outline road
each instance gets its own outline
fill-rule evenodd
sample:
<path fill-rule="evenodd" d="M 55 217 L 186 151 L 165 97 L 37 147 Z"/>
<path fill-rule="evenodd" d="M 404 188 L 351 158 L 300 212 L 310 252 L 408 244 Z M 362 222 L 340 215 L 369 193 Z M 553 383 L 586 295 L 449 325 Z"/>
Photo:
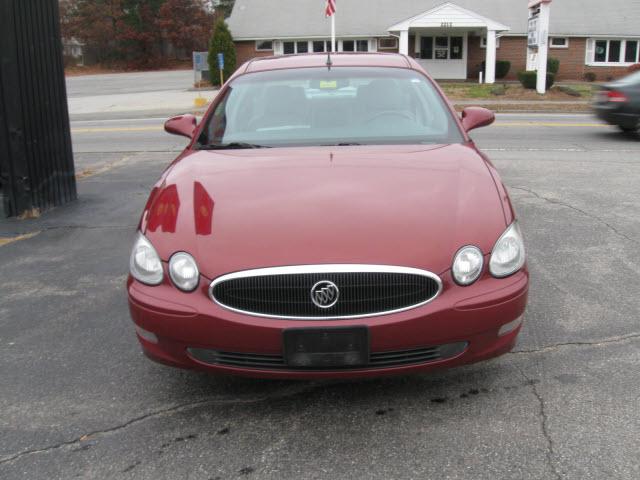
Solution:
<path fill-rule="evenodd" d="M 193 85 L 193 70 L 171 70 L 165 71 L 107 74 L 66 77 L 67 92 L 68 98 L 90 97 L 100 95 L 130 94 L 148 92 L 183 90 Z"/>
<path fill-rule="evenodd" d="M 128 315 L 124 287 L 130 243 L 150 186 L 185 141 L 161 133 L 162 119 L 72 122 L 78 170 L 87 172 L 79 182 L 80 201 L 71 206 L 57 209 L 37 220 L 0 222 L 0 233 L 41 232 L 34 237 L 1 247 L 0 310 L 0 479 L 34 478 L 345 479 L 640 479 L 640 389 L 640 279 L 637 262 L 640 239 L 640 138 L 621 135 L 588 116 L 540 115 L 499 115 L 495 125 L 472 133 L 479 146 L 490 155 L 508 187 L 526 237 L 532 281 L 524 331 L 514 352 L 492 361 L 428 375 L 360 381 L 320 382 L 258 381 L 219 377 L 170 369 L 147 361 L 139 352 Z"/>

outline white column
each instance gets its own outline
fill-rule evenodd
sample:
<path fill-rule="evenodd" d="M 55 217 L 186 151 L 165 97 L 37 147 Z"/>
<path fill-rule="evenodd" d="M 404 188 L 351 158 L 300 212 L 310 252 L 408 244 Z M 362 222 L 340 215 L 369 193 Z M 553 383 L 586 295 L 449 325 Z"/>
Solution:
<path fill-rule="evenodd" d="M 495 74 L 496 52 L 496 30 L 488 30 L 486 40 L 486 48 L 485 71 L 485 83 L 490 84 L 495 83 Z"/>
<path fill-rule="evenodd" d="M 402 30 L 401 32 L 400 30 L 399 52 L 401 54 L 408 55 L 409 53 L 409 34 L 408 30 Z"/>
<path fill-rule="evenodd" d="M 538 34 L 538 44 L 537 67 L 538 72 L 537 77 L 536 89 L 539 94 L 544 94 L 546 90 L 547 62 L 548 54 L 548 38 L 550 15 L 550 3 L 546 2 L 540 4 L 540 11 L 538 23 L 539 27 Z"/>

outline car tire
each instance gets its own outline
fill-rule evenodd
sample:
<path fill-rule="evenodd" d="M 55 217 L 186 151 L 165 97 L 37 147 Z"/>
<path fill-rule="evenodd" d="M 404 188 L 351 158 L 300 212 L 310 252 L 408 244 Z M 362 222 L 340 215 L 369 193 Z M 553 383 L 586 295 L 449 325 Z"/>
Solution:
<path fill-rule="evenodd" d="M 637 132 L 640 128 L 640 120 L 635 126 L 619 125 L 618 126 L 621 131 L 625 133 L 633 133 Z"/>

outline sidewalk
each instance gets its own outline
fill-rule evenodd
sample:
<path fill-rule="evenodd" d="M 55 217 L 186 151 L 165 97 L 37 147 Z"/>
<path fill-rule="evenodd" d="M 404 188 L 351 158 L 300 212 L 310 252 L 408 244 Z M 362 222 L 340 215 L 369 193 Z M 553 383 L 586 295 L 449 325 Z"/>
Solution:
<path fill-rule="evenodd" d="M 162 91 L 115 94 L 78 97 L 72 97 L 68 99 L 69 113 L 72 120 L 79 120 L 98 117 L 100 118 L 121 116 L 121 114 L 134 114 L 140 117 L 158 115 L 165 116 L 190 112 L 202 113 L 217 94 L 217 91 L 205 91 L 169 90 Z M 197 107 L 195 101 L 199 98 L 204 98 L 207 104 L 203 107 Z"/>

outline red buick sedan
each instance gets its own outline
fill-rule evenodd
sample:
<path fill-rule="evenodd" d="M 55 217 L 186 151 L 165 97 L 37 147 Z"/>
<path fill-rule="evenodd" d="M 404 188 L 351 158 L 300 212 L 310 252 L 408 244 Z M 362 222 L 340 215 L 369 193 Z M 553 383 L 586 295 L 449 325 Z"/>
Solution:
<path fill-rule="evenodd" d="M 469 107 L 458 117 L 435 82 L 413 59 L 397 54 L 335 54 L 329 63 L 325 55 L 307 55 L 255 60 L 243 65 L 221 90 L 199 126 L 191 114 L 173 118 L 165 124 L 166 131 L 191 138 L 188 148 L 164 171 L 146 203 L 130 260 L 128 291 L 130 310 L 143 351 L 152 359 L 173 366 L 257 377 L 292 378 L 354 377 L 401 374 L 470 363 L 507 353 L 516 343 L 527 301 L 528 279 L 522 235 L 505 187 L 492 164 L 476 147 L 466 132 L 494 121 L 491 111 Z"/>

